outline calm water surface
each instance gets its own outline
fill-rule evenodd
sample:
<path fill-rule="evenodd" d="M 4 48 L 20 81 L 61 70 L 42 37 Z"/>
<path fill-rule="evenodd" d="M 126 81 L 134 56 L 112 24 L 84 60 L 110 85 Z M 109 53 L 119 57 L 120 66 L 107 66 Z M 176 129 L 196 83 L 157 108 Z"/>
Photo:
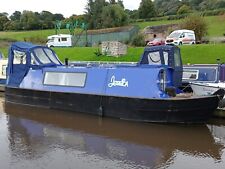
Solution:
<path fill-rule="evenodd" d="M 146 124 L 106 118 L 102 119 L 97 117 L 73 113 L 56 111 L 29 107 L 23 107 L 9 104 L 5 105 L 3 99 L 1 99 L 0 112 L 0 169 L 95 169 L 108 168 L 106 169 L 123 168 L 153 168 L 162 169 L 166 168 L 179 169 L 225 169 L 225 120 L 213 121 L 203 125 L 170 125 Z"/>

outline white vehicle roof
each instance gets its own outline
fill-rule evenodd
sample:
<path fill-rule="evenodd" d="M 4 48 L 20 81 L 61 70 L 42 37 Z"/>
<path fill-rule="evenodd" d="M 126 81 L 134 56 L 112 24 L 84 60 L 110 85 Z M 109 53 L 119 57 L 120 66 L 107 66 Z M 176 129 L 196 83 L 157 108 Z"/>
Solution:
<path fill-rule="evenodd" d="M 180 33 L 185 32 L 194 33 L 194 31 L 192 30 L 183 29 L 179 30 L 176 30 L 172 32 L 176 32 Z"/>
<path fill-rule="evenodd" d="M 69 34 L 57 34 L 59 35 L 54 35 L 48 36 L 48 39 L 62 37 L 69 37 L 69 38 L 73 36 Z"/>

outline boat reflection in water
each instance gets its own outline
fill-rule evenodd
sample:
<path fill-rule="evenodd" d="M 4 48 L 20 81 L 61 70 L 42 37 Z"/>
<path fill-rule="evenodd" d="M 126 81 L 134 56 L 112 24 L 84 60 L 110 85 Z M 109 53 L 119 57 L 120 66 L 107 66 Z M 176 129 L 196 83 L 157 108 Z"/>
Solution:
<path fill-rule="evenodd" d="M 168 125 L 164 125 L 144 123 L 138 123 L 106 118 L 102 119 L 95 116 L 56 111 L 47 109 L 39 109 L 31 107 L 23 107 L 7 103 L 5 106 L 5 111 L 7 114 L 10 145 L 13 161 L 18 161 L 14 163 L 18 168 L 23 168 L 27 166 L 34 168 L 121 168 L 186 168 L 184 167 L 193 168 L 219 168 L 224 165 L 223 153 L 224 149 L 224 142 L 216 142 L 210 131 L 216 125 Z"/>

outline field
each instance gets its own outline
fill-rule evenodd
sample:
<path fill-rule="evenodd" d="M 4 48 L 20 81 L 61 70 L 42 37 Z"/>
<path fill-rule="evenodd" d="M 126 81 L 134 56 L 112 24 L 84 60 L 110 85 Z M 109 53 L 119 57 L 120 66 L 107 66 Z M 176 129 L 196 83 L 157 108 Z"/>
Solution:
<path fill-rule="evenodd" d="M 54 49 L 62 61 L 66 58 L 69 58 L 69 60 L 73 60 L 82 61 L 82 60 L 89 61 L 118 61 L 135 62 L 139 61 L 139 60 L 144 48 L 138 47 L 140 48 L 135 48 L 129 47 L 127 55 L 118 58 L 106 56 L 95 56 L 94 52 L 97 51 L 97 48 L 58 48 Z M 189 64 L 206 63 L 212 63 L 212 64 L 217 62 L 217 58 L 221 60 L 221 62 L 225 62 L 225 44 L 218 44 L 214 45 L 212 44 L 209 44 L 205 45 L 199 45 L 181 46 L 181 51 L 182 59 L 184 64 L 191 63 Z"/>
<path fill-rule="evenodd" d="M 54 34 L 55 34 L 55 30 L 54 29 L 52 30 L 44 30 L 34 31 L 30 31 L 8 32 L 0 32 L 0 41 L 4 40 L 19 41 L 23 41 L 27 39 L 33 38 L 33 39 L 37 38 L 38 39 L 46 40 L 47 36 Z M 209 37 L 222 36 L 225 32 L 225 16 L 223 15 L 221 16 L 213 16 L 205 17 L 205 19 L 208 24 L 208 35 Z M 141 22 L 137 22 L 133 24 L 135 25 L 137 25 L 142 29 L 143 29 L 147 26 L 151 26 L 158 25 L 167 24 L 178 23 L 182 21 L 183 20 L 164 20 L 162 21 Z M 69 33 L 69 31 L 65 29 L 61 29 L 60 33 Z M 80 32 L 79 28 L 77 31 L 78 32 Z"/>
<path fill-rule="evenodd" d="M 114 61 L 123 62 L 121 61 L 130 62 L 135 62 L 139 61 L 139 60 L 144 48 L 142 47 L 129 47 L 128 49 L 128 53 L 125 55 L 121 57 L 100 56 L 96 56 L 95 53 L 98 49 L 97 47 L 75 47 L 71 48 L 53 48 L 53 49 L 57 54 L 62 62 L 65 58 L 69 58 L 70 61 Z M 184 45 L 179 48 L 181 48 L 181 52 L 182 58 L 184 64 L 191 63 L 189 64 L 206 63 L 212 63 L 212 64 L 217 62 L 217 58 L 221 60 L 221 62 L 225 63 L 225 44 L 203 44 L 199 45 Z M 0 52 L 1 50 L 6 57 L 7 55 L 8 50 L 5 48 L 1 49 L 0 47 Z"/>
<path fill-rule="evenodd" d="M 129 62 L 135 62 L 139 61 L 139 60 L 144 48 L 140 47 L 136 48 L 132 48 L 132 47 L 128 48 L 128 53 L 124 56 L 116 58 L 117 57 L 101 56 L 97 56 L 93 53 L 96 52 L 98 48 L 81 48 L 75 47 L 77 48 L 54 48 L 55 51 L 63 62 L 65 58 L 69 58 L 69 60 L 84 61 L 116 61 L 120 62 L 124 61 Z M 225 62 L 225 44 L 218 44 L 214 45 L 210 44 L 212 45 L 197 45 L 185 46 L 181 46 L 181 51 L 182 59 L 184 64 L 191 63 L 189 64 L 204 63 L 212 63 L 212 64 L 217 62 L 217 58 L 221 60 L 221 62 Z"/>

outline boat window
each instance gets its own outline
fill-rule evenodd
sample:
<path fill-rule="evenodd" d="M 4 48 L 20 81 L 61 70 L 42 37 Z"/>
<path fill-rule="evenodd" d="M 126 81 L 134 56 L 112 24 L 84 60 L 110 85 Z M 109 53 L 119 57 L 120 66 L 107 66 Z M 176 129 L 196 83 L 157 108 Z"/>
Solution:
<path fill-rule="evenodd" d="M 34 65 L 39 65 L 39 63 L 34 56 L 32 52 L 31 55 L 31 64 Z"/>
<path fill-rule="evenodd" d="M 168 52 L 165 52 L 164 50 L 163 54 L 164 60 L 164 64 L 167 65 L 168 65 Z"/>
<path fill-rule="evenodd" d="M 46 64 L 51 63 L 50 59 L 48 58 L 46 54 L 42 48 L 36 48 L 38 49 L 34 49 L 34 52 L 36 56 L 37 56 L 41 63 Z"/>
<path fill-rule="evenodd" d="M 6 73 L 7 65 L 2 65 L 2 76 L 6 76 Z"/>
<path fill-rule="evenodd" d="M 48 85 L 65 86 L 79 87 L 83 87 L 85 86 L 86 78 L 86 73 L 80 72 L 46 72 L 44 78 L 44 85 Z"/>
<path fill-rule="evenodd" d="M 24 52 L 19 51 L 15 50 L 12 52 L 14 53 L 14 57 L 13 64 L 26 64 L 26 53 Z"/>
<path fill-rule="evenodd" d="M 197 80 L 198 78 L 199 71 L 197 70 L 190 70 L 184 69 L 183 71 L 183 75 L 182 79 L 185 80 Z"/>
<path fill-rule="evenodd" d="M 174 52 L 174 57 L 175 65 L 176 67 L 180 67 L 181 65 L 181 58 L 180 53 L 178 49 L 175 49 Z"/>
<path fill-rule="evenodd" d="M 53 53 L 53 51 L 47 48 L 44 49 L 44 50 L 47 55 L 50 59 L 50 60 L 56 64 L 60 64 L 59 60 L 55 57 L 57 57 L 56 54 Z"/>
<path fill-rule="evenodd" d="M 160 52 L 158 51 L 156 52 L 150 52 L 148 55 L 148 63 L 150 64 L 154 64 L 158 65 L 161 64 Z"/>

